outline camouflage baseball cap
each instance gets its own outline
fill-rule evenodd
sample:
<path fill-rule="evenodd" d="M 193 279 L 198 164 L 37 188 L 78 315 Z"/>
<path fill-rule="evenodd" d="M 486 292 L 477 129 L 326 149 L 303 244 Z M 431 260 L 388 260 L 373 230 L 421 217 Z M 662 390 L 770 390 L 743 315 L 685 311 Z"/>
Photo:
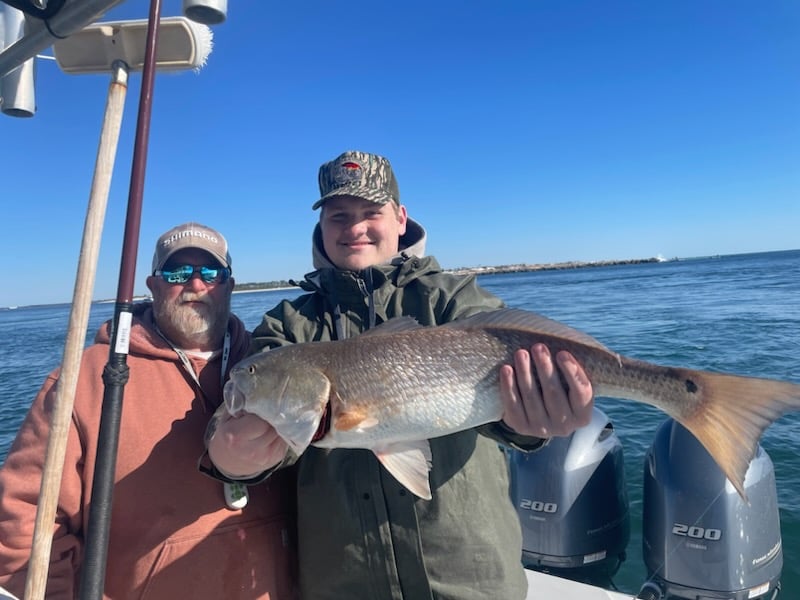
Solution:
<path fill-rule="evenodd" d="M 313 211 L 321 206 L 329 199 L 336 196 L 352 196 L 383 205 L 390 201 L 400 204 L 399 191 L 396 179 L 388 159 L 377 155 L 359 151 L 347 151 L 333 160 L 322 165 L 319 170 L 319 185 L 321 197 L 312 207 Z"/>

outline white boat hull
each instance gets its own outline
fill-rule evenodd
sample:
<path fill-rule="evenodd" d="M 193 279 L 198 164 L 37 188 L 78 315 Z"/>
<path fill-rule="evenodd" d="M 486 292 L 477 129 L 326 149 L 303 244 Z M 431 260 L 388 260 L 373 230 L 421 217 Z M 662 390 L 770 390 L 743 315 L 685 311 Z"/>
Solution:
<path fill-rule="evenodd" d="M 529 587 L 527 599 L 532 600 L 548 599 L 569 600 L 630 600 L 636 596 L 608 590 L 526 569 Z"/>

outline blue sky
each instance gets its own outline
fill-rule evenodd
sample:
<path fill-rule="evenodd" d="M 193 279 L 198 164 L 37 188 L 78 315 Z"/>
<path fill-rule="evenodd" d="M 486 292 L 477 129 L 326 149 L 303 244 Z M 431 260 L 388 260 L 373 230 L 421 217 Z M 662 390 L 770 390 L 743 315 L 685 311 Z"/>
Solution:
<path fill-rule="evenodd" d="M 156 77 L 135 291 L 142 294 L 156 236 L 177 223 L 194 219 L 220 229 L 232 245 L 235 278 L 241 282 L 298 278 L 311 268 L 310 233 L 318 215 L 309 208 L 318 196 L 316 176 L 320 164 L 351 148 L 387 155 L 395 167 L 403 204 L 429 231 L 429 250 L 445 267 L 723 254 L 800 248 L 800 5 L 793 0 L 547 1 L 458 0 L 355 3 L 311 2 L 230 1 L 227 22 L 214 28 L 214 49 L 201 72 L 163 73 Z M 37 114 L 29 120 L 0 116 L 3 221 L 0 249 L 8 267 L 0 293 L 0 307 L 71 301 L 109 76 L 63 74 L 54 62 L 40 60 L 36 80 Z M 141 75 L 132 73 L 93 295 L 97 300 L 116 297 Z M 149 1 L 127 0 L 103 19 L 147 18 Z M 180 0 L 163 0 L 162 16 L 180 15 Z"/>

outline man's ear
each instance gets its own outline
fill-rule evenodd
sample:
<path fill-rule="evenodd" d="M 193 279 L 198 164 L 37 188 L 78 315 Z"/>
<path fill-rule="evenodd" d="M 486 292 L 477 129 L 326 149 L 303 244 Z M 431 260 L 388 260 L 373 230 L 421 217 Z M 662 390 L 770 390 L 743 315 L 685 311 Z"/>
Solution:
<path fill-rule="evenodd" d="M 402 205 L 399 205 L 397 213 L 399 225 L 399 235 L 401 236 L 405 234 L 406 232 L 407 223 L 408 219 L 406 207 Z"/>

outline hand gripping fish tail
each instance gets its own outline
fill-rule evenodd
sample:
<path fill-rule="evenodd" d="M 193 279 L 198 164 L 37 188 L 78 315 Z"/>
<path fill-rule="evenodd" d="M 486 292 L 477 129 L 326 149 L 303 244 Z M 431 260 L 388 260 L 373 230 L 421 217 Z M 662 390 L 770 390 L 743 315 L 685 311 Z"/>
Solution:
<path fill-rule="evenodd" d="M 745 474 L 764 430 L 784 413 L 800 409 L 800 385 L 782 381 L 663 366 L 619 355 L 587 334 L 528 311 L 501 308 L 435 327 L 422 327 L 410 318 L 394 319 L 359 336 L 341 341 L 295 344 L 255 355 L 240 362 L 232 371 L 225 395 L 238 410 L 254 413 L 270 423 L 299 456 L 310 444 L 330 448 L 363 448 L 372 450 L 385 468 L 416 495 L 430 499 L 429 474 L 431 458 L 427 440 L 499 420 L 503 414 L 498 384 L 500 366 L 513 363 L 513 352 L 539 342 L 548 346 L 553 354 L 565 349 L 580 362 L 592 383 L 595 395 L 636 401 L 655 406 L 685 426 L 702 443 L 745 501 Z M 330 425 L 323 437 L 316 436 L 326 411 L 330 411 Z"/>

